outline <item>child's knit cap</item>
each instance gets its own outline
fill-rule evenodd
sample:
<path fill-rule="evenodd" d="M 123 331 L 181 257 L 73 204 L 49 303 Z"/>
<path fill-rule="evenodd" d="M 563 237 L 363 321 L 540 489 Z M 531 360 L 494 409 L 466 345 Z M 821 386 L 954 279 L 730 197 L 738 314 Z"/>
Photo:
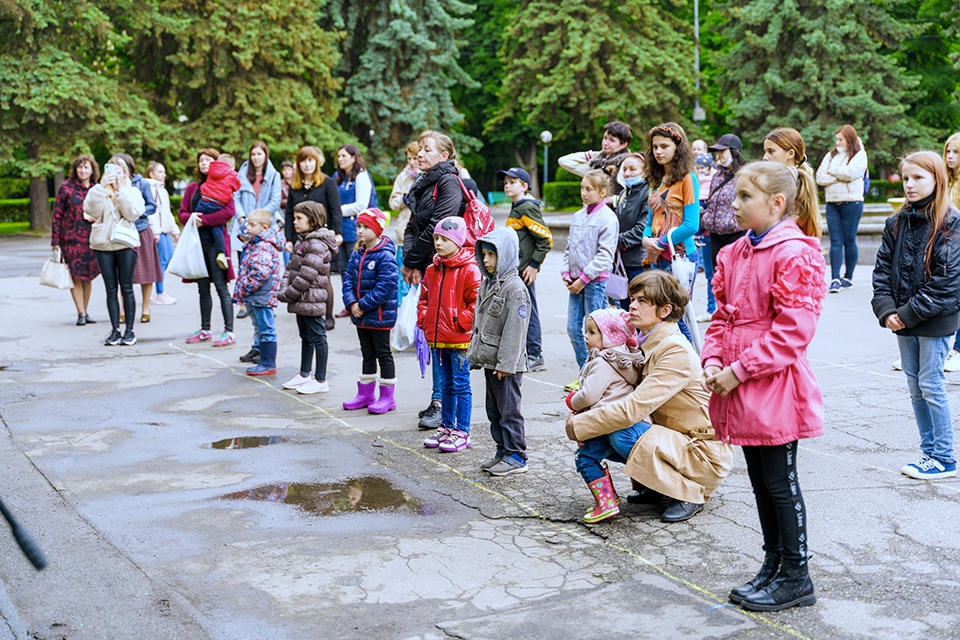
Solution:
<path fill-rule="evenodd" d="M 356 222 L 364 225 L 374 231 L 378 237 L 383 234 L 384 230 L 388 224 L 389 220 L 389 215 L 374 206 L 365 210 L 358 215 Z"/>
<path fill-rule="evenodd" d="M 461 247 L 466 243 L 466 221 L 461 217 L 448 217 L 439 221 L 436 225 L 434 231 L 434 235 L 440 235 L 446 237 L 457 245 Z"/>
<path fill-rule="evenodd" d="M 714 160 L 711 154 L 707 153 L 700 153 L 695 159 L 695 165 L 697 166 L 712 167 L 714 164 Z"/>
<path fill-rule="evenodd" d="M 607 348 L 624 345 L 631 346 L 637 346 L 636 331 L 630 324 L 630 318 L 629 313 L 622 309 L 604 308 L 593 312 L 588 316 L 595 322 L 603 337 L 602 347 Z"/>

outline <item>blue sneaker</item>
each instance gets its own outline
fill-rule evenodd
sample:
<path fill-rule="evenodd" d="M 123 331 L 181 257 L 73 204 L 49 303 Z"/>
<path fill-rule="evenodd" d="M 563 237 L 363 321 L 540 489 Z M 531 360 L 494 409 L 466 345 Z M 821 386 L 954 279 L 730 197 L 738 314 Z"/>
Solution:
<path fill-rule="evenodd" d="M 844 277 L 840 279 L 840 284 L 843 289 L 853 288 L 853 282 L 849 279 Z"/>
<path fill-rule="evenodd" d="M 491 475 L 500 477 L 509 475 L 526 473 L 528 469 L 527 462 L 517 454 L 504 457 L 498 464 L 489 469 Z"/>
<path fill-rule="evenodd" d="M 841 289 L 842 285 L 841 280 L 838 278 L 832 280 L 829 286 L 829 293 L 838 293 Z"/>
<path fill-rule="evenodd" d="M 929 480 L 952 477 L 957 477 L 956 462 L 945 463 L 922 454 L 916 461 L 901 468 L 901 473 L 915 479 Z"/>

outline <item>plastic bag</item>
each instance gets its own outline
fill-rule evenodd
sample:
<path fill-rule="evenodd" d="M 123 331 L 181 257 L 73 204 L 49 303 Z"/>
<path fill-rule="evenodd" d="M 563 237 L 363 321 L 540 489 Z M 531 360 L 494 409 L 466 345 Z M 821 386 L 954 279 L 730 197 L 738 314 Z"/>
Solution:
<path fill-rule="evenodd" d="M 70 273 L 68 265 L 63 261 L 61 251 L 59 247 L 54 247 L 51 252 L 51 256 L 45 264 L 41 273 L 40 284 L 61 290 L 70 289 L 74 288 L 73 280 Z"/>
<path fill-rule="evenodd" d="M 672 234 L 673 228 L 666 234 L 672 257 L 671 266 L 671 273 L 688 292 L 692 294 L 692 287 L 697 271 L 697 264 L 686 257 L 678 254 L 675 249 L 672 240 Z"/>
<path fill-rule="evenodd" d="M 692 337 L 692 344 L 697 353 L 701 353 L 703 345 L 703 339 L 700 333 L 696 317 L 696 313 L 692 301 L 687 304 L 683 318 Z"/>
<path fill-rule="evenodd" d="M 420 286 L 418 285 L 410 288 L 402 301 L 398 312 L 397 321 L 391 333 L 391 348 L 396 351 L 406 351 L 415 345 L 415 332 L 417 328 L 417 306 L 420 295 Z"/>
<path fill-rule="evenodd" d="M 209 277 L 199 234 L 199 230 L 196 224 L 196 213 L 193 213 L 185 225 L 167 268 L 167 272 L 188 280 L 193 280 Z"/>

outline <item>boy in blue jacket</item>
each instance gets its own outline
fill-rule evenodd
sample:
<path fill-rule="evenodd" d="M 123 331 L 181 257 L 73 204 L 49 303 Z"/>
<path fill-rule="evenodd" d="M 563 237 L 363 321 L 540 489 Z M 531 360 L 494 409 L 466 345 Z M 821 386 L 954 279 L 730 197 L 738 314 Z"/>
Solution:
<path fill-rule="evenodd" d="M 342 294 L 345 306 L 350 312 L 352 321 L 356 326 L 362 354 L 362 372 L 358 384 L 357 397 L 343 403 L 343 409 L 350 410 L 365 408 L 372 414 L 382 414 L 396 409 L 394 390 L 396 381 L 395 366 L 390 347 L 390 331 L 396 323 L 398 306 L 398 271 L 395 245 L 383 232 L 388 223 L 388 216 L 378 208 L 368 208 L 357 216 L 358 247 L 352 254 L 343 277 Z M 375 397 L 378 362 L 380 369 L 380 398 Z"/>

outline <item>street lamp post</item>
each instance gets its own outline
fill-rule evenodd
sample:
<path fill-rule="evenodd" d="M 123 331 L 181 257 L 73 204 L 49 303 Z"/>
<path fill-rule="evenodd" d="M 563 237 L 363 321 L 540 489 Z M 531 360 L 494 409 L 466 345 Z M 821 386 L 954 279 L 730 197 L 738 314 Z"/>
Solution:
<path fill-rule="evenodd" d="M 700 49 L 699 26 L 699 0 L 694 0 L 694 32 L 695 54 L 695 89 L 696 93 L 695 100 L 695 106 L 692 119 L 697 123 L 704 121 L 706 116 L 705 111 L 700 104 Z"/>
<path fill-rule="evenodd" d="M 548 149 L 549 145 L 552 141 L 552 133 L 545 129 L 540 135 L 540 139 L 544 147 L 543 172 L 543 179 L 542 183 L 544 187 L 548 182 Z"/>

